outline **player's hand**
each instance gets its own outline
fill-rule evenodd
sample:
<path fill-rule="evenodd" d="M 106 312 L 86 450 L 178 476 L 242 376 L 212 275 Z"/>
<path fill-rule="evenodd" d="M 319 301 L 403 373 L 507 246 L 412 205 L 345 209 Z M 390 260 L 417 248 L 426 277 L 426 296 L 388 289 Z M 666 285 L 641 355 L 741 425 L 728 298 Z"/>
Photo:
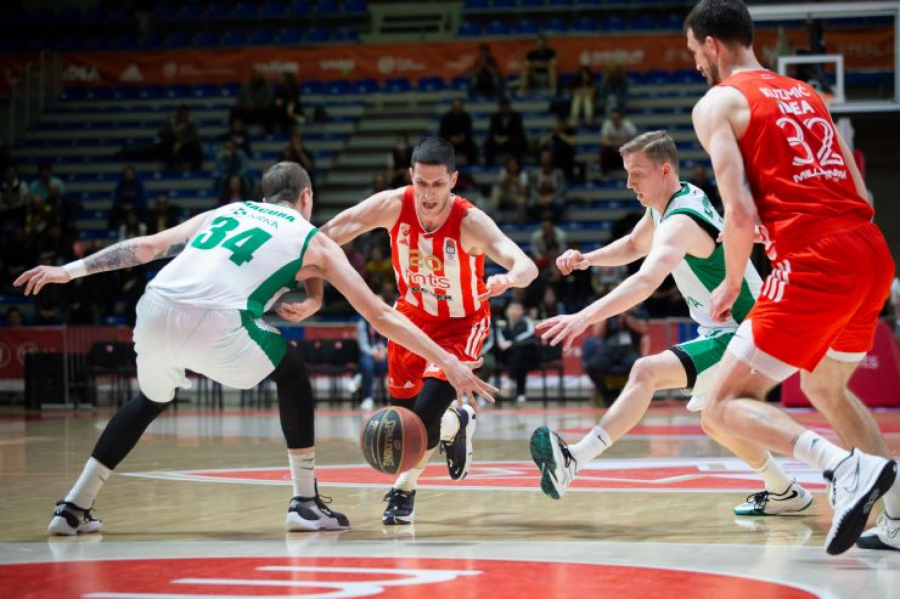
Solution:
<path fill-rule="evenodd" d="M 497 274 L 488 278 L 485 284 L 486 286 L 486 291 L 478 296 L 478 300 L 481 301 L 502 295 L 507 290 L 515 286 L 515 279 L 508 274 Z"/>
<path fill-rule="evenodd" d="M 536 325 L 536 329 L 541 332 L 542 339 L 549 340 L 550 346 L 556 346 L 563 342 L 563 347 L 566 351 L 571 347 L 574 341 L 584 332 L 588 325 L 587 319 L 579 314 L 572 315 L 562 315 L 550 318 L 541 322 Z"/>
<path fill-rule="evenodd" d="M 731 309 L 740 292 L 740 287 L 729 287 L 724 281 L 712 291 L 710 302 L 710 312 L 714 320 L 718 322 L 723 322 L 731 316 Z"/>
<path fill-rule="evenodd" d="M 579 250 L 569 249 L 557 258 L 556 263 L 558 269 L 564 276 L 570 274 L 575 270 L 585 270 L 590 268 L 590 263 Z"/>
<path fill-rule="evenodd" d="M 20 275 L 14 282 L 14 286 L 19 287 L 25 285 L 24 295 L 37 295 L 44 286 L 49 283 L 66 283 L 71 280 L 71 276 L 64 268 L 52 266 L 43 265 L 31 269 Z"/>
<path fill-rule="evenodd" d="M 465 398 L 468 397 L 470 405 L 476 403 L 475 396 L 479 396 L 494 404 L 493 394 L 498 393 L 498 389 L 477 377 L 473 371 L 482 365 L 484 359 L 480 359 L 475 362 L 462 362 L 452 355 L 443 369 L 449 383 L 456 389 L 458 407 L 462 407 Z"/>
<path fill-rule="evenodd" d="M 321 302 L 314 298 L 308 298 L 303 301 L 291 303 L 283 303 L 274 309 L 276 314 L 288 322 L 298 323 L 315 314 L 321 308 Z"/>

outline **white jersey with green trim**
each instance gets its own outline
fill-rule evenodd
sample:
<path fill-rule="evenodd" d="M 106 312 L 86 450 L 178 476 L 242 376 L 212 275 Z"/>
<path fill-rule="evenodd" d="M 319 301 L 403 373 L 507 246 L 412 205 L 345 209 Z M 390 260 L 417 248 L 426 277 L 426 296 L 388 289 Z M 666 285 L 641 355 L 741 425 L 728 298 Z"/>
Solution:
<path fill-rule="evenodd" d="M 201 308 L 247 310 L 253 317 L 261 316 L 282 294 L 295 287 L 295 277 L 311 239 L 317 231 L 298 211 L 282 205 L 246 201 L 227 205 L 212 211 L 199 231 L 189 241 L 184 248 L 147 286 L 169 300 Z"/>
<path fill-rule="evenodd" d="M 689 308 L 691 318 L 700 325 L 700 335 L 716 329 L 722 330 L 737 329 L 753 306 L 762 286 L 761 278 L 753 265 L 748 260 L 741 291 L 732 309 L 732 316 L 722 322 L 715 321 L 710 312 L 711 293 L 725 278 L 724 246 L 717 242 L 715 251 L 708 258 L 700 258 L 688 255 L 677 265 L 672 275 L 679 290 Z M 671 197 L 662 215 L 657 210 L 649 209 L 655 225 L 659 226 L 663 220 L 677 214 L 683 214 L 692 218 L 715 239 L 724 227 L 724 219 L 716 212 L 703 190 L 683 181 L 682 188 Z"/>

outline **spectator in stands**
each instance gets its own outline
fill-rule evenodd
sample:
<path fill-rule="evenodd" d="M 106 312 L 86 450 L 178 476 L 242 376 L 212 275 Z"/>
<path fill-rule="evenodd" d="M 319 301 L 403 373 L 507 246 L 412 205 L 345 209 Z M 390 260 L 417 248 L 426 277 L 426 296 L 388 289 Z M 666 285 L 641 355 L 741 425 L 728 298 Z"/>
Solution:
<path fill-rule="evenodd" d="M 519 219 L 524 221 L 526 202 L 530 192 L 528 174 L 521 167 L 519 160 L 512 156 L 507 162 L 505 167 L 500 171 L 498 183 L 493 186 L 491 196 L 492 211 L 508 211 L 515 210 Z"/>
<path fill-rule="evenodd" d="M 387 176 L 384 172 L 378 172 L 373 175 L 372 185 L 368 192 L 364 195 L 367 197 L 386 190 L 390 188 L 388 183 Z"/>
<path fill-rule="evenodd" d="M 146 215 L 146 202 L 144 186 L 137 176 L 133 165 L 127 165 L 123 170 L 120 180 L 117 184 L 113 194 L 112 225 L 117 226 L 123 219 L 124 213 L 129 210 L 135 210 L 142 219 Z"/>
<path fill-rule="evenodd" d="M 300 102 L 300 91 L 294 74 L 288 71 L 282 73 L 280 82 L 275 87 L 273 97 L 275 118 L 283 134 L 290 134 L 296 125 L 305 123 Z"/>
<path fill-rule="evenodd" d="M 118 241 L 144 236 L 147 234 L 147 224 L 141 220 L 136 210 L 131 209 L 124 212 L 123 223 L 119 226 Z"/>
<path fill-rule="evenodd" d="M 20 310 L 16 306 L 11 306 L 5 311 L 4 318 L 4 327 L 19 327 L 23 326 L 24 322 L 23 316 Z"/>
<path fill-rule="evenodd" d="M 252 184 L 250 180 L 250 163 L 246 154 L 235 145 L 233 141 L 227 139 L 222 145 L 216 160 L 215 174 L 216 180 L 216 188 L 219 192 L 220 198 L 231 192 L 227 189 L 227 185 L 232 176 L 237 176 L 242 179 L 244 189 L 249 190 Z"/>
<path fill-rule="evenodd" d="M 526 315 L 523 303 L 515 299 L 510 301 L 505 310 L 505 319 L 497 322 L 496 334 L 497 338 L 497 345 L 501 353 L 501 358 L 515 384 L 515 393 L 516 401 L 520 403 L 526 401 L 526 384 L 528 372 L 538 367 L 540 363 L 539 348 L 539 341 L 535 334 L 535 328 L 533 320 Z"/>
<path fill-rule="evenodd" d="M 49 222 L 36 241 L 37 261 L 42 264 L 55 264 L 60 263 L 61 257 L 59 253 L 69 246 L 70 240 L 66 232 L 61 223 L 57 219 Z"/>
<path fill-rule="evenodd" d="M 62 316 L 59 303 L 55 297 L 38 299 L 35 316 L 27 323 L 31 326 L 57 326 L 63 324 Z"/>
<path fill-rule="evenodd" d="M 468 74 L 469 81 L 468 86 L 470 97 L 498 98 L 504 94 L 504 82 L 497 63 L 491 52 L 490 47 L 486 44 L 481 44 L 473 69 Z"/>
<path fill-rule="evenodd" d="M 36 236 L 42 233 L 50 222 L 62 219 L 59 211 L 55 210 L 54 207 L 48 204 L 41 198 L 37 196 L 31 196 L 31 200 L 27 207 L 25 223 L 26 230 L 29 235 Z"/>
<path fill-rule="evenodd" d="M 569 182 L 577 179 L 576 164 L 575 160 L 577 143 L 576 132 L 568 123 L 565 117 L 559 116 L 556 121 L 555 127 L 540 139 L 540 150 L 547 150 L 551 152 L 553 165 L 561 170 Z"/>
<path fill-rule="evenodd" d="M 627 376 L 634 364 L 641 356 L 641 338 L 647 333 L 648 325 L 645 314 L 638 308 L 634 308 L 625 313 L 600 322 L 592 326 L 590 335 L 585 338 L 582 353 L 582 366 L 594 384 L 597 392 L 602 398 L 605 406 L 611 406 L 618 394 L 610 389 L 606 381 L 606 376 L 611 373 Z"/>
<path fill-rule="evenodd" d="M 627 277 L 629 273 L 627 267 L 623 266 L 596 266 L 591 268 L 592 280 L 592 288 L 595 294 L 599 296 L 605 295 L 611 291 Z"/>
<path fill-rule="evenodd" d="M 361 276 L 365 277 L 366 271 L 366 258 L 362 251 L 358 248 L 358 240 L 354 240 L 342 246 L 348 261 L 351 265 Z"/>
<path fill-rule="evenodd" d="M 554 220 L 545 217 L 541 222 L 540 227 L 532 233 L 530 241 L 532 255 L 538 268 L 542 271 L 552 267 L 557 257 L 568 249 L 566 232 L 554 224 Z"/>
<path fill-rule="evenodd" d="M 24 225 L 15 225 L 10 237 L 6 239 L 2 247 L 2 254 L 0 254 L 0 265 L 4 270 L 1 284 L 6 293 L 15 291 L 11 283 L 23 272 L 36 262 L 37 257 L 35 243 L 36 237 L 29 234 Z"/>
<path fill-rule="evenodd" d="M 530 218 L 536 221 L 548 218 L 559 223 L 565 208 L 566 180 L 562 170 L 553 165 L 553 159 L 551 151 L 543 150 L 540 155 L 539 167 L 530 178 L 531 186 L 531 192 L 527 207 L 527 212 Z"/>
<path fill-rule="evenodd" d="M 190 110 L 188 106 L 182 104 L 174 117 L 166 121 L 161 127 L 159 133 L 161 154 L 168 168 L 174 169 L 182 168 L 186 162 L 193 171 L 201 171 L 203 159 L 203 150 L 196 125 L 191 121 Z"/>
<path fill-rule="evenodd" d="M 473 165 L 477 163 L 477 149 L 474 139 L 473 124 L 471 116 L 465 111 L 462 98 L 457 97 L 452 100 L 451 109 L 442 116 L 438 135 L 450 141 L 454 148 L 458 164 L 467 165 Z M 463 156 L 464 162 L 458 159 Z"/>
<path fill-rule="evenodd" d="M 229 139 L 233 141 L 237 147 L 244 151 L 247 156 L 252 156 L 252 152 L 250 142 L 250 136 L 246 129 L 244 121 L 240 118 L 235 118 L 230 122 L 228 130 L 219 137 L 219 141 L 223 142 Z"/>
<path fill-rule="evenodd" d="M 247 124 L 260 124 L 268 134 L 273 132 L 276 119 L 275 107 L 273 90 L 260 71 L 254 69 L 250 80 L 243 85 L 238 93 L 235 106 L 232 108 L 229 120 L 240 118 Z"/>
<path fill-rule="evenodd" d="M 393 176 L 396 177 L 398 172 L 406 171 L 411 167 L 412 147 L 410 146 L 408 137 L 405 133 L 397 134 L 395 146 L 391 151 L 389 166 L 393 172 Z"/>
<path fill-rule="evenodd" d="M 40 164 L 38 170 L 38 178 L 30 184 L 30 192 L 31 198 L 40 200 L 53 211 L 67 218 L 74 217 L 73 207 L 68 206 L 65 201 L 65 186 L 62 180 L 54 175 L 52 171 L 52 164 L 48 162 Z"/>
<path fill-rule="evenodd" d="M 588 65 L 582 65 L 579 69 L 576 77 L 571 86 L 570 122 L 574 127 L 581 123 L 583 118 L 583 122 L 588 125 L 593 125 L 595 106 L 597 95 L 597 88 L 595 80 L 595 76 Z"/>
<path fill-rule="evenodd" d="M 11 231 L 14 224 L 24 224 L 29 196 L 28 186 L 23 180 L 19 179 L 17 165 L 11 164 L 6 167 L 4 180 L 0 192 L 0 221 L 3 233 Z"/>
<path fill-rule="evenodd" d="M 389 281 L 393 275 L 393 268 L 389 254 L 389 250 L 386 252 L 383 244 L 376 243 L 370 248 L 369 257 L 365 265 L 365 279 L 374 287 L 379 288 L 385 281 Z"/>
<path fill-rule="evenodd" d="M 229 177 L 219 197 L 219 206 L 231 203 L 247 201 L 250 197 L 249 191 L 246 185 L 244 178 L 236 174 Z"/>
<path fill-rule="evenodd" d="M 535 47 L 527 53 L 520 81 L 520 93 L 525 93 L 540 86 L 548 90 L 551 95 L 555 95 L 557 91 L 557 52 L 547 45 L 545 37 L 541 34 L 537 39 Z"/>
<path fill-rule="evenodd" d="M 483 380 L 489 383 L 498 371 L 498 365 L 495 328 L 497 323 L 492 319 L 489 328 L 488 336 L 482 344 L 481 357 L 483 361 L 482 365 L 477 371 L 478 376 Z M 479 406 L 487 402 L 479 397 Z"/>
<path fill-rule="evenodd" d="M 357 327 L 357 338 L 360 351 L 359 366 L 361 377 L 361 383 L 360 394 L 361 398 L 360 409 L 367 411 L 374 409 L 373 386 L 375 377 L 384 377 L 387 372 L 387 339 L 382 335 L 364 318 L 360 318 Z M 395 298 L 394 285 L 388 281 L 381 285 L 381 298 L 389 305 L 393 304 Z"/>
<path fill-rule="evenodd" d="M 498 104 L 499 110 L 491 118 L 487 138 L 485 144 L 485 157 L 487 166 L 494 166 L 498 158 L 506 159 L 511 156 L 520 160 L 526 149 L 526 137 L 522 118 L 520 114 L 512 109 L 509 99 L 501 98 Z"/>
<path fill-rule="evenodd" d="M 289 144 L 282 154 L 283 160 L 297 163 L 304 168 L 307 172 L 311 174 L 314 168 L 314 159 L 311 152 L 306 147 L 302 135 L 297 132 L 291 136 Z"/>
<path fill-rule="evenodd" d="M 156 199 L 147 219 L 148 230 L 151 234 L 159 232 L 172 227 L 180 223 L 181 221 L 179 208 L 172 204 L 167 194 L 159 194 Z"/>
<path fill-rule="evenodd" d="M 621 64 L 616 63 L 612 63 L 605 68 L 598 94 L 599 102 L 607 115 L 614 110 L 624 112 L 627 106 L 628 84 L 627 74 Z"/>
<path fill-rule="evenodd" d="M 600 162 L 601 170 L 604 176 L 609 176 L 615 172 L 623 170 L 623 160 L 618 149 L 637 135 L 637 129 L 630 120 L 623 118 L 623 113 L 618 110 L 612 110 L 604 121 L 601 130 L 601 143 Z"/>
<path fill-rule="evenodd" d="M 564 304 L 559 301 L 555 289 L 548 285 L 545 289 L 540 303 L 529 311 L 531 318 L 536 321 L 540 321 L 560 315 L 567 314 Z"/>
<path fill-rule="evenodd" d="M 708 170 L 703 163 L 697 163 L 693 170 L 693 177 L 691 181 L 698 188 L 705 192 L 711 203 L 715 209 L 720 215 L 724 214 L 723 210 L 723 205 L 718 190 L 717 186 L 714 181 L 709 178 L 708 174 Z"/>

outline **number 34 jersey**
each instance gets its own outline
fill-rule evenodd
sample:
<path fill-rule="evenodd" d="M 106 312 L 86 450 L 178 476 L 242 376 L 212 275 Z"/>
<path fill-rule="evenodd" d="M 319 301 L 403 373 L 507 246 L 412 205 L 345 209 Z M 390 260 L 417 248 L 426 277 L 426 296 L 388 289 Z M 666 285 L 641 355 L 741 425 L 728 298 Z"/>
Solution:
<path fill-rule="evenodd" d="M 248 201 L 226 205 L 211 212 L 201 228 L 188 242 L 183 251 L 164 267 L 148 286 L 169 300 L 201 308 L 246 310 L 256 317 L 260 316 L 285 292 L 294 288 L 296 275 L 303 263 L 305 253 L 316 230 L 300 213 L 286 206 Z"/>
<path fill-rule="evenodd" d="M 747 98 L 751 113 L 749 125 L 739 143 L 745 166 L 747 178 L 764 228 L 760 231 L 766 243 L 770 259 L 776 260 L 779 254 L 805 249 L 809 243 L 840 231 L 854 228 L 872 220 L 873 212 L 866 199 L 859 196 L 841 151 L 834 125 L 824 103 L 816 92 L 806 83 L 764 70 L 738 72 L 720 84 L 735 88 Z"/>

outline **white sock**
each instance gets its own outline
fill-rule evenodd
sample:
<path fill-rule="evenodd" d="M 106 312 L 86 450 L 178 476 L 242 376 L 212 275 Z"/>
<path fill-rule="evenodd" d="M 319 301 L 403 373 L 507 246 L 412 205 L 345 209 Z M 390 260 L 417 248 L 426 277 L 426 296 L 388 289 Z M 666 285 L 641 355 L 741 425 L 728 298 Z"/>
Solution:
<path fill-rule="evenodd" d="M 582 440 L 575 444 L 568 447 L 568 449 L 579 465 L 584 465 L 600 455 L 604 451 L 612 445 L 612 441 L 607 432 L 598 424 Z"/>
<path fill-rule="evenodd" d="M 400 474 L 393 487 L 406 492 L 410 492 L 416 489 L 419 477 L 424 471 L 425 467 L 420 468 L 413 468 Z"/>
<path fill-rule="evenodd" d="M 885 510 L 890 517 L 894 519 L 900 519 L 900 476 L 898 476 L 894 483 L 884 496 L 884 504 Z"/>
<path fill-rule="evenodd" d="M 440 439 L 443 441 L 452 441 L 458 433 L 460 425 L 460 418 L 455 408 L 449 407 L 442 416 L 440 431 Z"/>
<path fill-rule="evenodd" d="M 75 484 L 66 496 L 65 501 L 73 504 L 83 509 L 90 509 L 93 505 L 97 495 L 113 471 L 108 468 L 91 456 L 87 462 L 81 474 Z"/>
<path fill-rule="evenodd" d="M 315 453 L 303 454 L 294 454 L 289 451 L 289 460 L 292 477 L 293 492 L 295 496 L 306 498 L 311 498 L 316 496 L 315 483 Z"/>
<path fill-rule="evenodd" d="M 797 440 L 794 446 L 794 457 L 821 470 L 832 470 L 844 459 L 849 456 L 849 452 L 833 444 L 811 430 L 806 430 Z"/>
<path fill-rule="evenodd" d="M 763 480 L 766 490 L 777 495 L 785 493 L 794 481 L 785 475 L 779 464 L 770 453 L 767 458 L 762 467 L 756 470 L 756 471 Z"/>

